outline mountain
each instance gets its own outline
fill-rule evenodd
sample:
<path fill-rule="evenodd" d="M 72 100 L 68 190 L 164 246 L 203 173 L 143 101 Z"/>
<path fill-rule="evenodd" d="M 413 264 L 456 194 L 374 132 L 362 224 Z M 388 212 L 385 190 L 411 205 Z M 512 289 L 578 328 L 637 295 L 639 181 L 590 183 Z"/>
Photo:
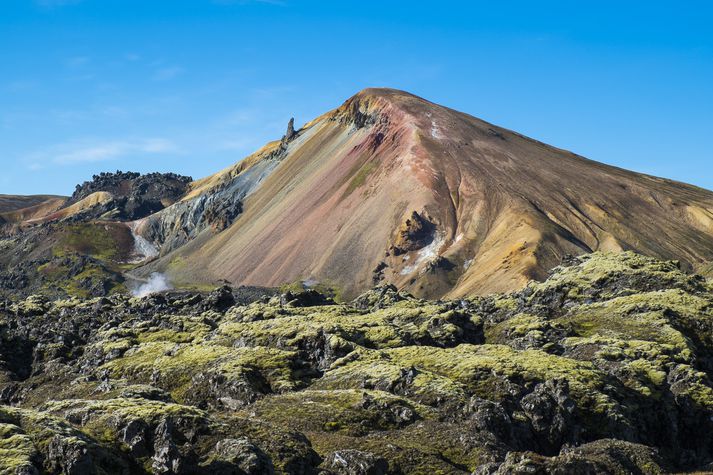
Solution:
<path fill-rule="evenodd" d="M 176 283 L 229 281 L 233 283 L 273 286 L 296 281 L 319 282 L 352 296 L 384 281 L 423 297 L 457 296 L 519 289 L 530 279 L 541 279 L 568 254 L 630 250 L 665 259 L 679 259 L 689 270 L 713 259 L 713 192 L 688 185 L 600 164 L 404 92 L 390 89 L 367 89 L 295 132 L 291 123 L 287 135 L 225 171 L 194 183 L 182 200 L 140 223 L 139 232 L 162 247 L 161 257 L 144 271 L 166 271 Z"/>

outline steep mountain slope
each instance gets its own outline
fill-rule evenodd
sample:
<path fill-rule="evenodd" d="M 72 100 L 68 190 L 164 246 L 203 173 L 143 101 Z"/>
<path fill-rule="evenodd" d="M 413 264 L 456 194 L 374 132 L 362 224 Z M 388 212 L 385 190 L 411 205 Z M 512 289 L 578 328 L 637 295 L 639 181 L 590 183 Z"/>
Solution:
<path fill-rule="evenodd" d="M 680 259 L 687 269 L 713 259 L 713 193 L 689 185 L 638 174 L 591 161 L 401 91 L 370 88 L 357 94 L 337 109 L 288 134 L 229 170 L 192 184 L 192 190 L 180 202 L 141 222 L 142 233 L 163 246 L 162 258 L 146 270 L 165 269 L 176 281 L 227 279 L 235 284 L 276 285 L 299 280 L 320 281 L 353 295 L 385 280 L 418 295 L 433 297 L 512 290 L 523 286 L 528 279 L 541 279 L 568 254 L 581 254 L 595 250 L 615 251 L 630 250 L 667 259 Z M 230 219 L 212 227 L 210 217 L 230 208 Z"/>

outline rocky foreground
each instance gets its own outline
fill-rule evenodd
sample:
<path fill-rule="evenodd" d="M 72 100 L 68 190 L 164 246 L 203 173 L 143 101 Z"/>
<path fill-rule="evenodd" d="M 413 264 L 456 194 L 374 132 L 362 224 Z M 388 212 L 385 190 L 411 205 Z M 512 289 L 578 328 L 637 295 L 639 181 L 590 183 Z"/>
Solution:
<path fill-rule="evenodd" d="M 210 293 L 171 292 L 137 300 L 121 295 L 89 300 L 47 301 L 37 295 L 22 301 L 0 303 L 0 474 L 65 473 L 69 474 L 188 473 L 236 474 L 531 473 L 656 473 L 706 469 L 713 460 L 713 287 L 703 278 L 682 273 L 675 264 L 627 254 L 588 254 L 556 269 L 545 283 L 533 283 L 518 293 L 452 301 L 423 301 L 385 286 L 368 292 L 349 304 L 338 304 L 314 291 L 259 297 L 225 287 Z"/>

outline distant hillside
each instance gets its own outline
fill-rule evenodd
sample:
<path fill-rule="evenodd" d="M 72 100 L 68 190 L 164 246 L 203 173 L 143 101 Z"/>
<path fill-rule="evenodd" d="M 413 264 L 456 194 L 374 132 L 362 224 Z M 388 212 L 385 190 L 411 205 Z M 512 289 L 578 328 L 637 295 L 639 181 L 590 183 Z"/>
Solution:
<path fill-rule="evenodd" d="M 8 223 L 19 223 L 39 216 L 43 216 L 61 207 L 66 202 L 67 198 L 59 196 L 49 195 L 31 195 L 27 196 L 15 195 L 0 195 L 0 225 Z"/>
<path fill-rule="evenodd" d="M 63 197 L 50 195 L 31 195 L 27 196 L 15 195 L 0 195 L 0 213 L 5 213 L 35 206 L 51 200 L 61 199 Z"/>

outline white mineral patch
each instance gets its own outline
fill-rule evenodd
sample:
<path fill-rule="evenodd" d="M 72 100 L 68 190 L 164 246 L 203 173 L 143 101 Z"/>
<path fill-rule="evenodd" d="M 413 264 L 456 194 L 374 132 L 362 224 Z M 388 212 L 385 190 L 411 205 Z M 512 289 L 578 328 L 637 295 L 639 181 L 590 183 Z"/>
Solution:
<path fill-rule="evenodd" d="M 438 256 L 438 252 L 446 240 L 443 234 L 437 234 L 430 244 L 418 251 L 415 261 L 412 265 L 404 267 L 400 273 L 402 275 L 407 275 L 415 271 L 421 264 L 435 260 Z"/>
<path fill-rule="evenodd" d="M 445 137 L 444 136 L 434 120 L 432 120 L 431 125 L 432 125 L 431 129 L 431 133 L 432 137 L 438 140 L 442 139 Z"/>
<path fill-rule="evenodd" d="M 144 262 L 143 261 L 157 257 L 159 254 L 159 250 L 157 246 L 142 236 L 137 233 L 137 229 L 140 222 L 139 221 L 128 224 L 134 241 L 134 253 L 136 256 L 132 263 Z"/>

